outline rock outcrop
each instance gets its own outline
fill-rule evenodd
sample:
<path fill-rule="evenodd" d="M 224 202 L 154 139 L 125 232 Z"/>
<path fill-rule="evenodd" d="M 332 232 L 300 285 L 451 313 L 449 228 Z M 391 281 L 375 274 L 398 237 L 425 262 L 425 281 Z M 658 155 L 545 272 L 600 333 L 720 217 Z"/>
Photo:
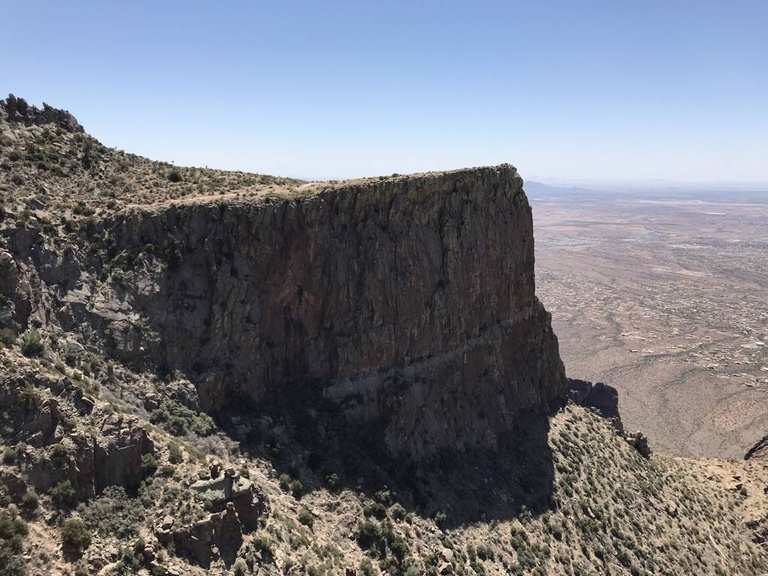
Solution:
<path fill-rule="evenodd" d="M 380 422 L 389 451 L 421 457 L 446 448 L 495 447 L 499 435 L 512 428 L 521 412 L 546 409 L 564 398 L 567 386 L 549 316 L 534 293 L 534 250 L 531 210 L 515 168 L 504 166 L 343 183 L 307 185 L 297 190 L 243 200 L 236 197 L 206 198 L 128 210 L 107 224 L 112 257 L 139 263 L 125 297 L 132 314 L 141 313 L 141 323 L 116 312 L 116 305 L 91 307 L 110 337 L 114 354 L 129 361 L 150 360 L 170 370 L 180 370 L 197 385 L 202 407 L 215 411 L 240 394 L 258 400 L 280 393 L 318 394 L 340 406 L 351 421 Z"/>
<path fill-rule="evenodd" d="M 751 447 L 747 452 L 744 457 L 745 460 L 760 459 L 764 459 L 768 454 L 768 435 L 762 438 Z"/>
<path fill-rule="evenodd" d="M 221 475 L 217 475 L 208 480 L 201 480 L 191 485 L 191 489 L 198 494 L 208 510 L 215 512 L 224 512 L 230 504 L 234 506 L 240 520 L 247 529 L 254 529 L 267 508 L 265 495 L 249 480 L 240 476 L 234 469 L 227 469 Z"/>
<path fill-rule="evenodd" d="M 72 132 L 84 132 L 83 128 L 72 114 L 64 110 L 54 108 L 44 103 L 42 109 L 29 104 L 23 99 L 10 94 L 5 100 L 0 100 L 0 118 L 4 118 L 9 122 L 16 122 L 28 125 L 36 125 L 53 124 Z"/>
<path fill-rule="evenodd" d="M 95 475 L 95 489 L 98 494 L 106 487 L 112 485 L 119 485 L 131 490 L 136 489 L 146 474 L 143 458 L 154 453 L 154 444 L 145 430 L 135 419 L 116 415 L 110 415 L 105 418 L 101 425 L 100 433 L 97 437 L 94 449 Z"/>
<path fill-rule="evenodd" d="M 585 407 L 593 409 L 598 412 L 601 416 L 611 421 L 618 433 L 623 434 L 624 429 L 619 410 L 619 405 L 618 391 L 613 387 L 600 382 L 596 383 L 582 380 L 568 378 L 569 398 L 575 403 Z"/>
<path fill-rule="evenodd" d="M 223 512 L 211 514 L 206 518 L 187 526 L 177 527 L 175 519 L 171 517 L 165 518 L 161 524 L 155 528 L 155 535 L 162 544 L 166 545 L 173 544 L 176 551 L 201 566 L 208 567 L 213 559 L 221 557 L 228 565 L 232 563 L 237 552 L 243 540 L 242 526 L 234 505 L 230 501 Z"/>
<path fill-rule="evenodd" d="M 652 452 L 647 437 L 640 431 L 626 433 L 620 416 L 618 391 L 613 387 L 602 382 L 594 383 L 577 379 L 568 379 L 569 399 L 575 403 L 595 411 L 610 422 L 617 433 L 621 436 L 645 458 L 650 458 Z"/>

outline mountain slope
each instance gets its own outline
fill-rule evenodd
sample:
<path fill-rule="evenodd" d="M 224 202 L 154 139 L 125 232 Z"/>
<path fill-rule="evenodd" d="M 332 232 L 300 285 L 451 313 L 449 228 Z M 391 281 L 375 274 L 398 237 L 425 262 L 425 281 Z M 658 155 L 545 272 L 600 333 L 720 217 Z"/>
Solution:
<path fill-rule="evenodd" d="M 761 574 L 768 564 L 739 512 L 739 496 L 687 461 L 640 454 L 617 430 L 615 422 L 565 400 L 563 375 L 549 321 L 534 296 L 530 214 L 519 178 L 511 167 L 311 185 L 290 179 L 169 166 L 106 148 L 86 134 L 70 114 L 9 99 L 0 104 L 0 190 L 4 198 L 0 232 L 0 292 L 2 296 L 0 367 L 0 574 L 226 574 Z M 230 270 L 240 252 L 276 254 L 262 274 L 281 270 L 281 259 L 300 262 L 255 296 L 247 291 L 262 278 Z M 336 303 L 336 290 L 347 295 L 319 325 L 336 321 L 322 336 L 335 345 L 302 358 L 315 297 Z M 238 352 L 210 340 L 240 334 L 254 325 L 265 326 L 253 348 Z M 200 305 L 211 320 L 185 332 L 165 317 L 175 305 L 184 321 Z M 252 393 L 253 371 L 265 357 L 273 378 L 274 394 Z M 389 277 L 396 269 L 403 284 L 415 283 L 394 307 L 400 284 L 380 290 L 360 288 L 368 280 Z M 404 327 L 395 335 L 358 342 L 349 325 L 373 334 L 389 322 Z M 313 270 L 301 254 L 311 249 L 327 274 L 334 284 L 309 283 Z M 441 275 L 433 276 L 422 258 L 433 230 Z M 351 269 L 365 268 L 353 282 L 328 252 L 343 254 L 347 244 L 359 247 L 344 256 Z M 423 402 L 415 434 L 401 436 L 416 400 Z M 270 310 L 270 298 L 286 323 L 272 323 L 245 309 Z M 371 294 L 371 298 L 350 312 L 340 303 Z M 268 235 L 289 221 L 295 234 Z M 385 225 L 398 231 L 387 253 Z M 220 377 L 195 368 L 195 360 L 205 361 Z M 196 229 L 205 231 L 196 242 L 180 240 Z M 432 306 L 407 300 L 422 291 Z M 352 386 L 349 398 L 327 392 Z M 402 210 L 379 210 L 400 201 Z M 353 342 L 344 356 L 338 343 Z M 163 230 L 149 239 L 143 229 Z M 330 367 L 314 380 L 319 365 Z"/>

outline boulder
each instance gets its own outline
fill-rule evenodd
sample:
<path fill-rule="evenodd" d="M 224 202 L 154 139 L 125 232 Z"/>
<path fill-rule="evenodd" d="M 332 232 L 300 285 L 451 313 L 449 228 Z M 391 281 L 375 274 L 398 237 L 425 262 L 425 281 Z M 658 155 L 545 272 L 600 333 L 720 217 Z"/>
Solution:
<path fill-rule="evenodd" d="M 628 443 L 634 447 L 643 457 L 650 458 L 652 452 L 646 436 L 642 432 L 639 431 L 629 434 L 625 437 Z"/>
<path fill-rule="evenodd" d="M 161 543 L 166 544 L 173 542 L 176 552 L 186 557 L 199 565 L 207 568 L 218 555 L 228 564 L 232 564 L 243 541 L 242 526 L 233 503 L 228 503 L 223 512 L 210 514 L 207 518 L 196 522 L 189 526 L 175 528 L 175 521 L 167 516 L 155 530 L 155 534 Z"/>

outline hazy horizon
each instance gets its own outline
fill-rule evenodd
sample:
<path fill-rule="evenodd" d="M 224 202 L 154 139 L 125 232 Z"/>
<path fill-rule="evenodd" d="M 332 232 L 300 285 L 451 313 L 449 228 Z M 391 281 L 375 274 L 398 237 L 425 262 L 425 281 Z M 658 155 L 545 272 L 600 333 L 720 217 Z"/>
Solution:
<path fill-rule="evenodd" d="M 689 186 L 763 189 L 768 181 L 768 75 L 761 73 L 768 53 L 768 3 L 742 0 L 725 5 L 715 2 L 590 3 L 589 10 L 563 1 L 543 4 L 434 2 L 228 3 L 226 9 L 203 2 L 133 3 L 129 4 L 28 2 L 21 11 L 8 9 L 0 26 L 0 47 L 7 56 L 0 91 L 70 110 L 92 134 L 109 146 L 168 162 L 315 179 L 333 179 L 512 163 L 526 180 L 573 186 Z"/>

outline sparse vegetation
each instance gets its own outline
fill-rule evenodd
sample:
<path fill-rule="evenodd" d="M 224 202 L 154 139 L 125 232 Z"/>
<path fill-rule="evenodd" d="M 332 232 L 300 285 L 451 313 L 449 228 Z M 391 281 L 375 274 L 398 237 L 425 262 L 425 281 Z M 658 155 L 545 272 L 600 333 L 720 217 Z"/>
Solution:
<path fill-rule="evenodd" d="M 39 497 L 34 490 L 30 489 L 25 492 L 22 498 L 21 503 L 22 508 L 26 513 L 31 514 L 37 510 L 39 506 Z"/>
<path fill-rule="evenodd" d="M 24 539 L 28 533 L 28 528 L 26 524 L 13 507 L 5 509 L 0 509 L 0 576 L 23 576 L 25 573 L 25 564 L 22 556 Z"/>
<path fill-rule="evenodd" d="M 203 437 L 211 435 L 215 430 L 215 425 L 212 419 L 206 414 L 200 412 L 196 412 L 176 401 L 169 399 L 164 399 L 158 408 L 151 413 L 150 417 L 150 421 L 155 424 L 159 425 L 175 436 L 183 436 L 191 433 L 192 434 Z"/>
<path fill-rule="evenodd" d="M 44 353 L 45 349 L 40 332 L 37 328 L 31 327 L 22 334 L 20 341 L 21 350 L 24 355 L 31 358 L 40 356 Z"/>
<path fill-rule="evenodd" d="M 61 533 L 62 545 L 73 552 L 78 554 L 90 546 L 91 540 L 91 536 L 83 521 L 79 518 L 75 517 L 66 519 L 61 526 Z"/>
<path fill-rule="evenodd" d="M 81 504 L 78 508 L 78 514 L 81 518 L 90 532 L 105 535 L 113 535 L 121 539 L 129 538 L 137 533 L 139 527 L 145 516 L 144 503 L 128 496 L 122 487 L 112 486 L 106 488 L 100 496 L 86 503 Z"/>
<path fill-rule="evenodd" d="M 411 473 L 405 462 L 395 472 L 377 467 L 377 451 L 346 454 L 352 463 L 319 462 L 299 440 L 315 432 L 303 427 L 304 412 L 294 422 L 247 412 L 231 426 L 237 434 L 196 409 L 202 401 L 191 382 L 188 395 L 177 383 L 189 376 L 149 361 L 148 349 L 162 345 L 151 323 L 129 308 L 145 272 L 178 265 L 184 257 L 175 238 L 152 239 L 131 255 L 110 236 L 116 212 L 131 206 L 172 203 L 182 198 L 286 192 L 297 183 L 268 176 L 174 167 L 105 147 L 87 135 L 52 126 L 21 126 L 10 129 L 0 120 L 0 227 L 8 226 L 0 251 L 14 252 L 3 243 L 23 233 L 23 238 L 41 238 L 51 267 L 37 272 L 49 275 L 57 291 L 50 300 L 61 306 L 66 281 L 113 300 L 97 329 L 87 323 L 68 334 L 62 327 L 94 312 L 73 296 L 73 304 L 49 312 L 56 319 L 19 333 L 18 315 L 1 332 L 0 441 L 3 443 L 0 475 L 0 576 L 20 576 L 25 552 L 33 569 L 82 574 L 109 566 L 115 575 L 154 571 L 150 563 L 168 564 L 197 576 L 208 572 L 201 552 L 183 545 L 243 533 L 245 545 L 225 561 L 232 573 L 338 575 L 354 570 L 359 576 L 611 574 L 615 575 L 737 574 L 748 576 L 764 573 L 768 559 L 743 525 L 742 507 L 758 490 L 745 484 L 726 491 L 686 461 L 661 456 L 643 458 L 615 433 L 605 419 L 570 405 L 547 421 L 538 453 L 515 452 L 510 468 L 533 468 L 542 474 L 503 475 L 491 466 L 473 478 L 471 467 L 461 468 L 448 453 L 436 463 L 434 484 L 421 484 L 424 474 Z M 113 460 L 132 469 L 109 477 L 105 488 L 93 469 L 96 448 L 135 449 L 136 442 L 121 443 L 138 426 L 145 427 L 155 450 Z M 237 508 L 239 524 L 221 527 L 224 516 Z M 124 356 L 109 355 L 106 349 L 125 339 Z M 447 482 L 457 482 L 457 491 L 441 496 Z M 32 487 L 54 485 L 38 497 Z M 450 476 L 457 469 L 470 471 L 467 477 Z M 3 310 L 11 310 L 12 297 L 2 300 Z M 464 519 L 457 509 L 473 509 Z M 70 266 L 82 276 L 64 274 Z"/>
<path fill-rule="evenodd" d="M 314 521 L 314 517 L 312 513 L 308 510 L 306 508 L 302 508 L 299 512 L 298 517 L 299 522 L 307 527 L 312 528 Z"/>
<path fill-rule="evenodd" d="M 55 485 L 49 492 L 52 501 L 55 506 L 60 509 L 70 509 L 77 505 L 77 496 L 74 488 L 69 480 L 65 480 Z"/>
<path fill-rule="evenodd" d="M 19 455 L 19 451 L 18 447 L 5 447 L 2 452 L 2 463 L 6 465 L 12 465 L 17 463 Z"/>

